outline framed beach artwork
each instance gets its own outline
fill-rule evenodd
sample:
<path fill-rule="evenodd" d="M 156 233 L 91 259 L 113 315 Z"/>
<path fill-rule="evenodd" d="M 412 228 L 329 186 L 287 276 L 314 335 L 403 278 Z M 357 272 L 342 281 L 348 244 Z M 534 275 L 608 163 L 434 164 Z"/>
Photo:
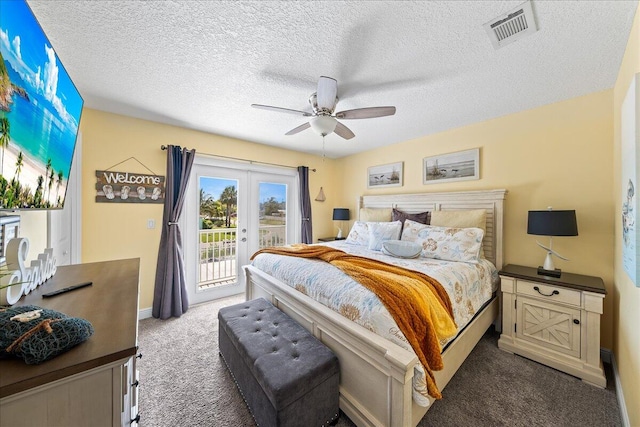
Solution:
<path fill-rule="evenodd" d="M 640 283 L 638 275 L 638 248 L 639 228 L 637 222 L 637 214 L 639 208 L 637 191 L 639 179 L 638 161 L 640 157 L 640 151 L 638 147 L 640 143 L 640 72 L 633 77 L 622 105 L 621 116 L 621 152 L 622 158 L 621 163 L 622 175 L 621 180 L 622 222 L 623 266 L 625 271 L 636 287 L 640 287 Z"/>
<path fill-rule="evenodd" d="M 472 180 L 479 179 L 479 148 L 429 157 L 423 159 L 423 184 L 428 184 L 467 180 Z"/>
<path fill-rule="evenodd" d="M 403 162 L 398 162 L 377 166 L 369 167 L 367 173 L 367 188 L 398 187 L 403 185 Z"/>

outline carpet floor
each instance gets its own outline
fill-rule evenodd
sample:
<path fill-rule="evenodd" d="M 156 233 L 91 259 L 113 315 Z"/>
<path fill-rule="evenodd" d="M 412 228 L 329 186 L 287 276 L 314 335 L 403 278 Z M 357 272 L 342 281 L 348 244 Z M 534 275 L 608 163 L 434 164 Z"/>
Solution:
<path fill-rule="evenodd" d="M 599 426 L 622 426 L 611 370 L 607 368 L 608 388 L 602 389 L 587 384 L 576 378 L 522 357 L 505 352 L 497 348 L 498 335 L 491 327 L 443 391 L 444 398 L 436 402 L 418 426 Z M 180 425 L 234 427 L 255 425 L 250 413 L 218 353 L 218 327 L 217 312 L 222 307 L 242 302 L 244 296 L 236 296 L 192 307 L 181 318 L 168 320 L 146 319 L 139 323 L 139 347 L 143 357 L 137 362 L 140 373 L 139 406 L 142 427 L 171 427 Z M 341 427 L 355 426 L 343 413 L 337 425 Z"/>

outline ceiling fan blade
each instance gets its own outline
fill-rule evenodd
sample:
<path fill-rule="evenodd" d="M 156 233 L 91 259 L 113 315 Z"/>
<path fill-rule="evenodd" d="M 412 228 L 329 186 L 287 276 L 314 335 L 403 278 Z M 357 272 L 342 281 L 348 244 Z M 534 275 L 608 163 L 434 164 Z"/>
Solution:
<path fill-rule="evenodd" d="M 335 114 L 335 117 L 339 119 L 362 119 L 380 117 L 394 115 L 397 109 L 393 106 L 383 106 L 381 107 L 372 107 L 355 109 L 342 111 Z"/>
<path fill-rule="evenodd" d="M 308 117 L 312 116 L 313 114 L 311 113 L 298 110 L 272 106 L 257 104 L 251 104 L 251 106 L 255 108 L 273 111 L 280 112 L 291 113 Z"/>
<path fill-rule="evenodd" d="M 318 82 L 317 93 L 316 91 L 317 99 L 317 105 L 319 109 L 325 109 L 331 111 L 335 108 L 336 99 L 337 93 L 337 81 L 334 79 L 329 77 L 321 76 Z"/>
<path fill-rule="evenodd" d="M 334 131 L 334 133 L 347 140 L 353 138 L 355 135 L 351 130 L 344 125 L 339 122 L 338 121 Z"/>
<path fill-rule="evenodd" d="M 307 122 L 291 130 L 284 135 L 293 135 L 298 133 L 310 127 L 310 123 L 308 122 Z"/>

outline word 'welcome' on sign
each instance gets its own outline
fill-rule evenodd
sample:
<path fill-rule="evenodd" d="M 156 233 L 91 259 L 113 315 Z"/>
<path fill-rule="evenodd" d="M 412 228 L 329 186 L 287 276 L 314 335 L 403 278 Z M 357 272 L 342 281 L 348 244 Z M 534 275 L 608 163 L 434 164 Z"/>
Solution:
<path fill-rule="evenodd" d="M 165 191 L 165 177 L 163 176 L 134 173 L 129 172 L 101 171 L 99 169 L 96 173 L 97 180 L 96 187 L 97 192 L 96 197 L 96 202 L 109 203 L 164 203 Z"/>

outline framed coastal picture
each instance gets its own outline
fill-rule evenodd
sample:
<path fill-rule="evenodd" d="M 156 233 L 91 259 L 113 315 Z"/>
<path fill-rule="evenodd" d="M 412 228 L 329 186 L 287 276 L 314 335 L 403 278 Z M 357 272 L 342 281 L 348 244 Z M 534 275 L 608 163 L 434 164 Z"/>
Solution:
<path fill-rule="evenodd" d="M 621 179 L 622 225 L 622 240 L 623 244 L 622 253 L 623 268 L 636 287 L 640 287 L 640 281 L 638 275 L 639 260 L 638 243 L 640 235 L 640 227 L 638 227 L 638 197 L 635 193 L 640 176 L 638 165 L 640 154 L 638 147 L 640 143 L 640 72 L 632 79 L 622 104 L 621 115 L 621 152 L 622 156 L 621 169 L 622 175 Z"/>
<path fill-rule="evenodd" d="M 397 187 L 403 185 L 403 162 L 398 162 L 377 166 L 369 167 L 367 173 L 367 188 Z"/>
<path fill-rule="evenodd" d="M 423 184 L 441 183 L 454 181 L 471 180 L 479 179 L 479 148 L 469 150 L 450 153 L 429 157 L 423 158 Z"/>

